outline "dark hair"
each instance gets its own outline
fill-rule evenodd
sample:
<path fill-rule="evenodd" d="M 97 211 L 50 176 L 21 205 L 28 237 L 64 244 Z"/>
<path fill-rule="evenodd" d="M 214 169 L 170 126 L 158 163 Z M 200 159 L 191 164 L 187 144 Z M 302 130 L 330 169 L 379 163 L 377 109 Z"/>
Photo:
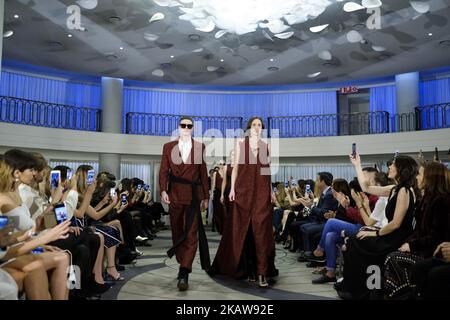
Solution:
<path fill-rule="evenodd" d="M 351 194 L 349 184 L 345 179 L 343 179 L 337 178 L 339 179 L 335 179 L 332 183 L 332 188 L 337 192 L 341 192 L 346 196 L 349 198 L 351 207 L 355 207 L 356 204 L 351 196 Z"/>
<path fill-rule="evenodd" d="M 32 169 L 36 168 L 36 159 L 29 152 L 25 152 L 21 150 L 17 149 L 11 149 L 4 154 L 4 161 L 11 167 L 13 171 L 18 170 L 22 172 L 28 169 Z"/>
<path fill-rule="evenodd" d="M 30 153 L 34 158 L 36 162 L 35 168 L 33 168 L 37 171 L 41 171 L 48 167 L 48 163 L 47 161 L 41 153 L 33 152 L 34 153 Z"/>
<path fill-rule="evenodd" d="M 63 182 L 67 180 L 67 172 L 72 170 L 68 167 L 63 165 L 59 165 L 54 168 L 54 170 L 59 170 L 61 173 L 61 177 L 60 175 L 61 181 L 62 182 Z"/>
<path fill-rule="evenodd" d="M 305 186 L 306 188 L 306 184 L 309 184 L 312 191 L 316 190 L 315 189 L 315 181 L 311 179 L 307 179 L 309 180 L 306 180 Z"/>
<path fill-rule="evenodd" d="M 372 167 L 366 167 L 361 170 L 364 171 L 371 173 L 374 172 L 378 172 L 378 170 L 376 168 Z"/>
<path fill-rule="evenodd" d="M 345 195 L 349 197 L 351 196 L 350 191 L 349 185 L 347 181 L 344 179 L 339 179 L 335 179 L 332 183 L 332 189 L 338 192 L 342 192 Z"/>
<path fill-rule="evenodd" d="M 360 185 L 357 177 L 355 177 L 351 182 L 350 180 L 349 187 L 349 188 L 355 190 L 353 191 L 360 193 L 358 192 L 362 192 L 362 189 Z"/>
<path fill-rule="evenodd" d="M 327 186 L 331 186 L 333 182 L 333 175 L 331 173 L 327 172 L 320 172 L 316 175 L 318 175 L 320 181 L 323 181 Z"/>
<path fill-rule="evenodd" d="M 127 191 L 131 194 L 132 183 L 131 179 L 125 178 L 121 180 L 122 191 Z"/>
<path fill-rule="evenodd" d="M 253 117 L 251 118 L 250 118 L 247 124 L 246 130 L 252 129 L 251 128 L 252 124 L 254 120 L 260 120 L 262 124 L 262 129 L 265 129 L 265 126 L 262 118 L 260 117 Z"/>
<path fill-rule="evenodd" d="M 424 187 L 423 192 L 423 196 L 420 205 L 422 214 L 426 214 L 432 207 L 433 202 L 438 198 L 442 198 L 447 200 L 450 199 L 450 187 L 446 181 L 448 173 L 446 166 L 440 163 L 434 161 L 432 162 L 427 162 L 420 165 L 424 168 L 423 185 Z M 423 221 L 420 216 L 416 218 Z"/>
<path fill-rule="evenodd" d="M 191 121 L 192 124 L 194 124 L 194 122 L 193 118 L 192 118 L 188 116 L 182 116 L 179 121 L 179 123 L 180 125 L 183 120 L 187 120 Z"/>
<path fill-rule="evenodd" d="M 418 174 L 419 167 L 416 161 L 412 157 L 404 155 L 400 155 L 394 159 L 394 164 L 397 170 L 397 174 L 396 179 L 398 183 L 396 190 L 400 190 L 403 186 L 408 189 L 410 188 L 417 189 L 417 182 L 416 178 Z"/>
<path fill-rule="evenodd" d="M 386 186 L 390 184 L 390 182 L 387 174 L 383 172 L 377 172 L 375 175 L 374 179 L 376 184 L 383 187 L 384 186 Z"/>

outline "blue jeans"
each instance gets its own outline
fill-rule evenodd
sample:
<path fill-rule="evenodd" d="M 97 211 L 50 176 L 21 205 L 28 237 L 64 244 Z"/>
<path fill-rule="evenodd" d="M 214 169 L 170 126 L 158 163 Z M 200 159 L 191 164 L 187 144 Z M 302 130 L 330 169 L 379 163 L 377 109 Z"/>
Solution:
<path fill-rule="evenodd" d="M 327 262 L 327 271 L 333 271 L 336 269 L 337 249 L 337 244 L 343 244 L 343 239 L 341 235 L 342 230 L 345 230 L 347 236 L 351 236 L 355 235 L 362 226 L 361 224 L 354 224 L 334 218 L 327 221 L 323 230 L 321 240 L 317 248 L 325 251 Z"/>

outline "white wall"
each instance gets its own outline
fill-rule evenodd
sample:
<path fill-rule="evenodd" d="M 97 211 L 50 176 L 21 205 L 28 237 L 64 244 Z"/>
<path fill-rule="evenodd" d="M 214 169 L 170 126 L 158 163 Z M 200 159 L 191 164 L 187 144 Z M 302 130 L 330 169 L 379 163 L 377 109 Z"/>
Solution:
<path fill-rule="evenodd" d="M 80 157 L 95 157 L 99 153 L 117 153 L 126 156 L 123 160 L 127 162 L 127 157 L 134 159 L 158 160 L 162 150 L 162 145 L 170 140 L 169 137 L 159 137 L 90 132 L 66 130 L 0 123 L 0 148 L 6 149 L 13 147 L 33 149 L 48 150 L 57 155 L 63 152 L 75 152 Z M 433 152 L 436 146 L 442 151 L 447 151 L 450 143 L 450 128 L 437 130 L 371 135 L 306 138 L 288 138 L 271 141 L 273 155 L 279 154 L 280 160 L 291 158 L 317 161 L 317 157 L 344 157 L 351 152 L 351 144 L 356 143 L 359 152 L 364 155 L 392 155 L 397 149 L 402 153 L 411 153 L 416 154 L 420 148 L 425 152 Z M 229 140 L 216 139 L 214 143 L 219 146 L 225 143 L 232 147 L 233 143 Z M 207 147 L 207 156 L 211 156 L 211 149 L 213 145 L 210 140 L 205 140 Z M 227 154 L 227 150 L 216 150 L 216 156 Z"/>

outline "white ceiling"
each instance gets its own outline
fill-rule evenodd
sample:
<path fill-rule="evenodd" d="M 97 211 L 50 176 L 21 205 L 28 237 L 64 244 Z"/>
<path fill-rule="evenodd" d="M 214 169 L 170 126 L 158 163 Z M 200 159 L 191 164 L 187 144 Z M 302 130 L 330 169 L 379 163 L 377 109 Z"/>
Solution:
<path fill-rule="evenodd" d="M 75 0 L 46 1 L 28 0 L 5 0 L 5 31 L 12 30 L 14 35 L 4 39 L 3 48 L 4 59 L 87 74 L 166 83 L 226 85 L 268 85 L 313 83 L 329 81 L 333 82 L 391 75 L 404 72 L 425 70 L 443 66 L 450 66 L 450 0 L 435 0 L 425 1 L 431 6 L 428 13 L 420 14 L 411 6 L 409 1 L 397 0 L 382 0 L 381 13 L 381 30 L 369 30 L 365 24 L 370 15 L 364 10 L 347 13 L 342 7 L 349 1 L 333 2 L 322 15 L 313 20 L 291 26 L 289 30 L 294 31 L 294 35 L 288 39 L 266 38 L 260 30 L 240 36 L 228 33 L 216 40 L 215 35 L 219 28 L 207 33 L 196 30 L 190 22 L 179 19 L 180 7 L 161 7 L 151 0 L 101 0 L 94 9 L 82 9 L 81 23 L 87 28 L 85 32 L 69 30 L 66 25 L 68 5 L 76 4 Z M 346 35 L 353 30 L 359 32 L 364 42 L 350 43 Z M 329 27 L 319 33 L 313 33 L 308 28 L 328 23 Z M 165 19 L 150 23 L 149 19 L 157 12 L 164 13 Z M 332 56 L 332 60 L 323 60 L 317 55 L 326 49 Z M 149 42 L 147 34 L 158 35 L 158 40 Z M 386 51 L 375 51 L 374 47 L 384 47 Z M 311 78 L 307 76 L 319 72 L 318 76 Z M 192 52 L 202 47 L 202 52 Z"/>

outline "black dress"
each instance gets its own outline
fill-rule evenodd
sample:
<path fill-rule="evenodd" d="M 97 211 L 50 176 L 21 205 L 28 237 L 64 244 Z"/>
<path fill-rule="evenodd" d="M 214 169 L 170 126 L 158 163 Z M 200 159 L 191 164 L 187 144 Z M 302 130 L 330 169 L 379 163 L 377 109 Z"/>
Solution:
<path fill-rule="evenodd" d="M 403 221 L 398 229 L 386 235 L 371 237 L 359 240 L 355 236 L 348 239 L 346 251 L 343 252 L 344 258 L 344 282 L 343 286 L 344 290 L 352 294 L 353 299 L 366 299 L 370 297 L 371 292 L 367 285 L 369 276 L 373 275 L 373 271 L 368 271 L 368 267 L 376 265 L 381 270 L 385 259 L 388 254 L 398 249 L 413 232 L 414 204 L 414 198 L 413 194 L 410 190 L 406 189 L 409 196 L 409 205 Z M 397 201 L 398 191 L 392 196 L 391 192 L 390 198 L 386 206 L 385 213 L 387 219 L 390 223 L 393 219 Z"/>

